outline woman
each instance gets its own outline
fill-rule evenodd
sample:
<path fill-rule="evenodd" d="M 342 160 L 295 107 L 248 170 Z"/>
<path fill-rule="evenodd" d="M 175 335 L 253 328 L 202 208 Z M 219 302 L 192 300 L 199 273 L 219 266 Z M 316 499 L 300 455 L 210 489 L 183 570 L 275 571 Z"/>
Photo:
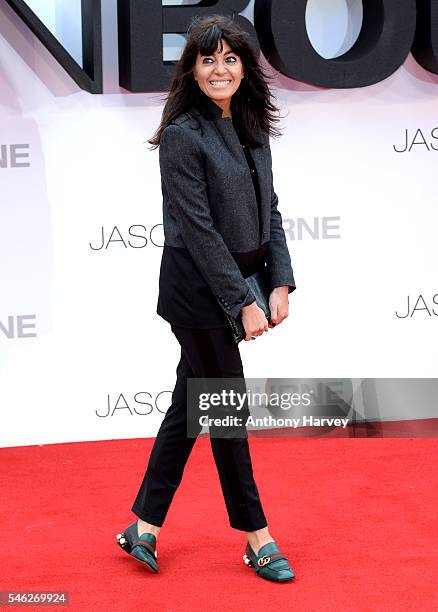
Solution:
<path fill-rule="evenodd" d="M 150 143 L 159 147 L 163 198 L 163 221 L 165 237 L 160 273 L 157 313 L 168 321 L 181 347 L 181 356 L 177 369 L 177 379 L 170 406 L 158 432 L 143 481 L 132 508 L 139 519 L 117 536 L 119 545 L 153 571 L 158 571 L 156 541 L 196 438 L 187 436 L 187 378 L 244 378 L 238 344 L 234 343 L 226 315 L 241 316 L 248 341 L 256 338 L 288 317 L 288 294 L 296 288 L 276 196 L 273 188 L 269 134 L 279 134 L 273 126 L 275 106 L 258 60 L 257 51 L 248 35 L 229 17 L 215 15 L 194 20 L 166 102 L 160 127 Z M 210 438 L 231 527 L 246 532 L 247 540 L 244 560 L 260 577 L 279 582 L 291 580 L 294 574 L 269 532 L 254 478 L 247 436 L 236 438 Z M 271 291 L 269 301 L 272 319 L 269 323 L 244 279 L 264 266 L 267 270 Z"/>

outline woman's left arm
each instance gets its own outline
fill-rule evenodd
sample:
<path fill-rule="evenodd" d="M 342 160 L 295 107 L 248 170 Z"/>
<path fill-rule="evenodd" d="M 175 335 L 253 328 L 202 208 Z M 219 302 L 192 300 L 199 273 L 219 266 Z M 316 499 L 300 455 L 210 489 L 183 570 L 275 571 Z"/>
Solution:
<path fill-rule="evenodd" d="M 272 159 L 269 139 L 267 146 L 269 158 L 269 163 L 271 175 L 271 205 L 270 228 L 270 238 L 267 256 L 267 263 L 269 274 L 271 290 L 270 300 L 271 320 L 272 324 L 280 324 L 288 315 L 288 295 L 296 289 L 291 260 L 282 223 L 282 216 L 278 208 L 278 197 L 274 190 L 272 166 Z"/>

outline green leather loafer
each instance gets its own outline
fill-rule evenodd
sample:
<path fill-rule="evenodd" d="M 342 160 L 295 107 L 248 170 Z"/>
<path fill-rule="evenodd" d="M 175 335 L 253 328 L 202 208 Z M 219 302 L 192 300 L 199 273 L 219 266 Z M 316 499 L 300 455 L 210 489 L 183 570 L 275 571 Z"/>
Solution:
<path fill-rule="evenodd" d="M 116 537 L 118 545 L 129 554 L 145 565 L 149 569 L 156 573 L 158 572 L 156 541 L 156 537 L 150 533 L 144 533 L 140 536 L 138 535 L 137 522 L 135 520 L 123 533 L 119 533 Z"/>
<path fill-rule="evenodd" d="M 269 542 L 261 547 L 256 555 L 248 542 L 242 559 L 246 565 L 254 569 L 259 577 L 276 582 L 284 582 L 292 580 L 295 576 L 289 564 L 287 559 L 281 552 L 275 542 Z"/>

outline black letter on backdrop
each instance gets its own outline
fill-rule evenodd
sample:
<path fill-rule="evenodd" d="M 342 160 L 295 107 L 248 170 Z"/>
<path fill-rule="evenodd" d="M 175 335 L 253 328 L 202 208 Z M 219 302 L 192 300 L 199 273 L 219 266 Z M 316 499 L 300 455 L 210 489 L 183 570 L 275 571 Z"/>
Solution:
<path fill-rule="evenodd" d="M 417 25 L 412 53 L 417 62 L 424 68 L 430 72 L 438 74 L 438 0 L 417 0 Z"/>
<path fill-rule="evenodd" d="M 6 0 L 12 8 L 78 85 L 83 89 L 91 93 L 102 93 L 103 89 L 102 76 L 102 40 L 101 17 L 101 5 L 100 0 L 81 0 L 82 42 L 83 68 L 82 68 L 51 32 L 29 7 L 24 0 Z"/>
<path fill-rule="evenodd" d="M 357 41 L 349 51 L 338 57 L 331 59 L 325 59 L 318 54 L 311 44 L 307 34 L 305 19 L 307 0 L 255 0 L 254 20 L 262 51 L 267 59 L 275 68 L 288 77 L 314 85 L 342 89 L 368 86 L 389 77 L 404 61 L 409 53 L 414 38 L 416 17 L 415 0 L 363 0 L 363 25 Z"/>
<path fill-rule="evenodd" d="M 198 4 L 189 6 L 162 6 L 162 0 L 118 0 L 119 64 L 119 82 L 122 87 L 133 92 L 159 91 L 169 89 L 175 65 L 175 61 L 163 61 L 163 33 L 186 33 L 193 17 L 218 13 L 219 14 L 234 15 L 237 23 L 250 34 L 259 49 L 258 40 L 252 25 L 247 19 L 238 15 L 248 4 L 250 0 L 202 0 Z"/>

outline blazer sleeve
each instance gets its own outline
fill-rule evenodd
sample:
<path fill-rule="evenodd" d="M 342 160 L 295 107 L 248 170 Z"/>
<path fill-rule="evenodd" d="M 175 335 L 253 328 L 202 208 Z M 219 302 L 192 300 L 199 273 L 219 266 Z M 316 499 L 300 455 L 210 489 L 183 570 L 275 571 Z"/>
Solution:
<path fill-rule="evenodd" d="M 282 216 L 278 208 L 278 197 L 274 189 L 273 180 L 271 151 L 268 138 L 268 148 L 269 164 L 271 176 L 271 205 L 270 228 L 270 239 L 267 257 L 267 263 L 269 274 L 271 289 L 282 286 L 288 286 L 288 293 L 293 292 L 296 288 L 290 255 L 288 249 L 284 230 L 282 224 Z"/>
<path fill-rule="evenodd" d="M 172 123 L 162 131 L 159 150 L 159 159 L 162 182 L 166 190 L 170 205 L 183 241 L 186 247 L 224 312 L 234 317 L 238 316 L 241 308 L 255 301 L 255 297 L 241 273 L 221 235 L 214 226 L 211 214 L 202 156 L 199 147 L 194 138 L 193 131 Z"/>

